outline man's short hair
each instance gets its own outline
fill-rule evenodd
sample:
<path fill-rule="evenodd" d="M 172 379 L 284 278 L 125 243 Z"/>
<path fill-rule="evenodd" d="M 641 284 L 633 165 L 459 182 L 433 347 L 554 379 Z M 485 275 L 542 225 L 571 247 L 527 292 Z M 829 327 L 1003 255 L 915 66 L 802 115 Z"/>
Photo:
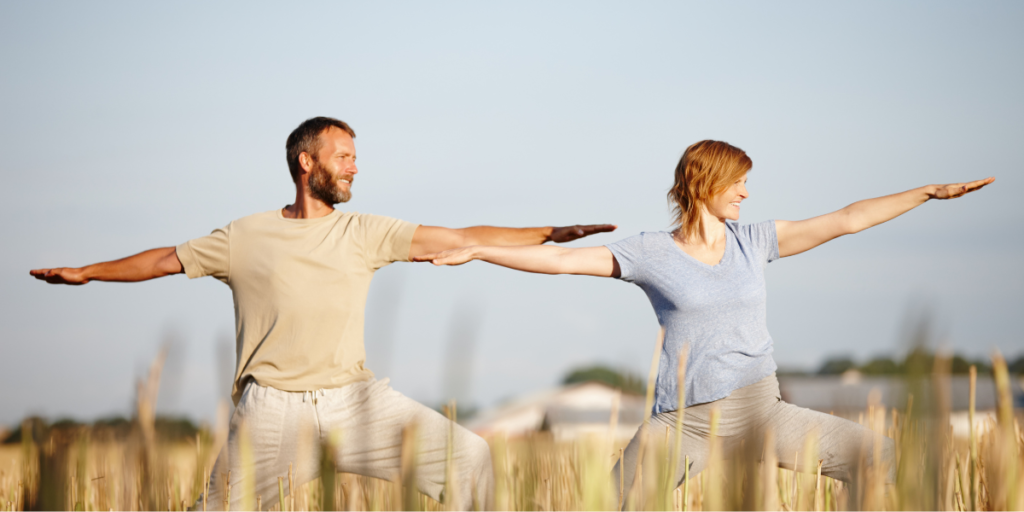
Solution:
<path fill-rule="evenodd" d="M 315 161 L 321 146 L 320 135 L 331 127 L 336 127 L 348 133 L 354 139 L 356 135 L 354 131 L 347 123 L 333 118 L 320 116 L 308 119 L 299 125 L 288 137 L 286 143 L 286 157 L 293 182 L 297 181 L 302 171 L 299 159 L 300 153 L 307 152 Z"/>

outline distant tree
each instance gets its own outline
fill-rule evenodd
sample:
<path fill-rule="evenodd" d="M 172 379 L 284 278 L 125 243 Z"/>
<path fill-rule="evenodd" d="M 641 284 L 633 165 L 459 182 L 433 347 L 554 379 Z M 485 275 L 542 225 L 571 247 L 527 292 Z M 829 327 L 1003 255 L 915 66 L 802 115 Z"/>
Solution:
<path fill-rule="evenodd" d="M 50 428 L 61 429 L 70 429 L 78 427 L 82 425 L 81 423 L 76 420 L 69 418 L 62 418 L 49 425 Z"/>
<path fill-rule="evenodd" d="M 109 416 L 111 417 L 100 418 L 94 422 L 94 427 L 101 428 L 99 427 L 115 428 L 130 427 L 131 421 L 125 417 L 119 416 Z"/>
<path fill-rule="evenodd" d="M 951 361 L 951 374 L 969 374 L 969 369 L 972 363 L 968 360 L 959 354 L 955 354 Z"/>
<path fill-rule="evenodd" d="M 3 440 L 3 444 L 9 444 L 22 443 L 24 435 L 29 434 L 29 437 L 35 441 L 38 442 L 44 438 L 49 426 L 44 418 L 33 416 L 23 420 L 21 425 Z M 25 426 L 28 426 L 28 432 L 23 431 Z"/>
<path fill-rule="evenodd" d="M 910 351 L 907 355 L 900 369 L 904 373 L 910 375 L 923 375 L 931 373 L 934 363 L 935 355 L 924 347 L 919 345 Z"/>
<path fill-rule="evenodd" d="M 198 431 L 198 427 L 187 418 L 179 417 L 171 417 L 157 416 L 154 423 L 154 427 L 157 434 L 161 439 L 171 440 L 194 439 Z"/>
<path fill-rule="evenodd" d="M 600 382 L 621 390 L 626 393 L 639 394 L 644 394 L 646 387 L 642 379 L 627 372 L 621 372 L 606 366 L 600 365 L 574 369 L 562 380 L 563 384 L 570 384 L 586 382 Z"/>
<path fill-rule="evenodd" d="M 1024 353 L 1017 358 L 1017 359 L 1013 361 L 1008 363 L 1008 370 L 1012 373 L 1020 374 L 1024 374 Z"/>
<path fill-rule="evenodd" d="M 855 369 L 856 365 L 852 358 L 848 357 L 835 357 L 825 361 L 819 369 L 817 373 L 820 375 L 834 375 L 841 374 L 851 369 Z"/>
<path fill-rule="evenodd" d="M 900 369 L 899 365 L 894 361 L 887 357 L 876 357 L 861 367 L 860 371 L 867 375 L 890 375 L 899 373 Z"/>

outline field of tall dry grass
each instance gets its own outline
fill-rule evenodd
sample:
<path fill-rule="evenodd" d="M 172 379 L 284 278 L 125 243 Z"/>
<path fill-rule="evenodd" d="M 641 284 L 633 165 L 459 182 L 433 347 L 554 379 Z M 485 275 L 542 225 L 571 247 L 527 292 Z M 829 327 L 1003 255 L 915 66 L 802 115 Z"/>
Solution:
<path fill-rule="evenodd" d="M 970 436 L 955 439 L 949 422 L 948 361 L 938 358 L 931 375 L 910 376 L 919 388 L 930 387 L 930 403 L 914 403 L 912 394 L 906 408 L 887 410 L 871 402 L 859 420 L 877 433 L 894 439 L 897 450 L 895 486 L 886 484 L 886 468 L 862 463 L 849 484 L 821 476 L 813 438 L 808 440 L 798 464 L 806 473 L 781 469 L 768 448 L 759 453 L 724 453 L 713 435 L 709 467 L 697 475 L 686 474 L 678 487 L 666 471 L 683 455 L 674 448 L 677 431 L 656 432 L 643 441 L 636 485 L 629 496 L 622 496 L 620 482 L 613 482 L 609 472 L 620 456 L 623 440 L 599 436 L 558 442 L 545 432 L 513 439 L 490 438 L 496 480 L 495 507 L 501 510 L 612 510 L 625 503 L 627 508 L 646 510 L 1024 510 L 1024 437 L 1014 410 L 1005 362 L 995 354 L 993 367 L 999 403 L 995 419 L 974 419 L 973 366 Z M 148 380 L 139 383 L 137 412 L 127 435 L 111 436 L 87 427 L 34 432 L 28 423 L 22 430 L 21 445 L 0 445 L 0 508 L 7 510 L 183 510 L 192 506 L 203 492 L 219 448 L 226 440 L 226 427 L 203 428 L 189 441 L 160 439 L 154 427 L 154 405 L 161 362 L 155 362 Z M 442 510 L 447 507 L 401 484 L 415 477 L 414 448 L 403 449 L 402 471 L 391 482 L 333 471 L 333 462 L 323 458 L 321 477 L 311 482 L 295 482 L 292 473 L 280 475 L 277 494 L 258 497 L 244 484 L 226 491 L 243 499 L 244 508 L 270 510 Z M 197 508 L 221 509 L 225 504 L 198 502 Z M 774 433 L 766 432 L 764 441 L 769 448 Z"/>

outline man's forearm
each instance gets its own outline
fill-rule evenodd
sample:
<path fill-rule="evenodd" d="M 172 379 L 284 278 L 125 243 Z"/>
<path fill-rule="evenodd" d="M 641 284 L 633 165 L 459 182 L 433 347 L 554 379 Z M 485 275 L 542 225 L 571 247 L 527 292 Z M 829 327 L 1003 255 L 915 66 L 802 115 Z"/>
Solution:
<path fill-rule="evenodd" d="M 88 281 L 133 282 L 143 281 L 182 272 L 182 267 L 176 255 L 175 247 L 165 247 L 150 250 L 131 256 L 117 260 L 89 265 L 81 268 L 82 277 Z"/>
<path fill-rule="evenodd" d="M 475 226 L 462 229 L 465 240 L 463 245 L 498 246 L 538 245 L 550 241 L 554 227 L 511 228 L 487 226 Z"/>

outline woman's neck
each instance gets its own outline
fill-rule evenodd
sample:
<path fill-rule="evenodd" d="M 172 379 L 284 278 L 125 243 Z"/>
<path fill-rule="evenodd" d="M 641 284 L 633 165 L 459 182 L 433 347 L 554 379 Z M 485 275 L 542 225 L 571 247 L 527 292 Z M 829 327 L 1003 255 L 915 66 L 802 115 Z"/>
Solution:
<path fill-rule="evenodd" d="M 703 237 L 685 237 L 681 229 L 677 229 L 674 234 L 679 241 L 685 245 L 690 246 L 701 246 L 708 249 L 714 249 L 720 247 L 724 244 L 726 236 L 726 219 L 717 217 L 711 214 L 706 209 L 702 211 L 702 233 Z"/>

